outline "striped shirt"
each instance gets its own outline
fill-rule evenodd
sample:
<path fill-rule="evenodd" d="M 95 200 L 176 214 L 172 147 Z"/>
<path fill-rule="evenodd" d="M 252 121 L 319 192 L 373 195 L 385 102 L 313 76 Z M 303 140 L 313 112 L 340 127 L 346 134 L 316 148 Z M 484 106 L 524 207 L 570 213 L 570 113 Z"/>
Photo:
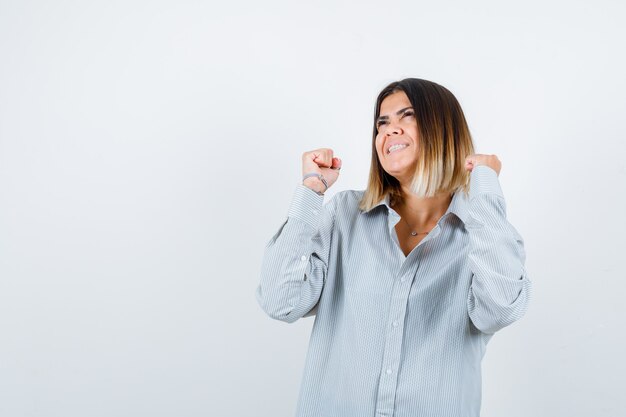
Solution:
<path fill-rule="evenodd" d="M 495 332 L 523 317 L 529 302 L 532 285 L 524 266 L 525 256 L 523 239 L 506 218 L 505 200 L 495 170 L 480 164 L 471 171 L 469 195 L 460 190 L 455 192 L 447 210 L 434 227 L 406 257 L 401 249 L 394 226 L 402 219 L 391 207 L 388 195 L 367 212 L 357 207 L 365 191 L 347 190 L 338 192 L 324 205 L 322 196 L 300 183 L 296 187 L 286 219 L 266 245 L 256 298 L 263 311 L 271 318 L 291 323 L 303 317 L 315 316 L 299 394 L 296 417 L 473 417 L 481 415 L 481 362 L 488 342 Z"/>

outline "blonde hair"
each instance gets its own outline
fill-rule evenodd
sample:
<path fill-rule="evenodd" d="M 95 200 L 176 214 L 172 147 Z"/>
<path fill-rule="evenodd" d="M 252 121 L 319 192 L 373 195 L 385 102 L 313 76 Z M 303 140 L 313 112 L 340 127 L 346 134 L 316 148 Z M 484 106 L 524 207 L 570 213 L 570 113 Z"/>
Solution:
<path fill-rule="evenodd" d="M 376 122 L 380 114 L 381 103 L 387 96 L 402 90 L 407 96 L 413 107 L 420 137 L 418 159 L 411 186 L 414 193 L 421 197 L 431 197 L 444 192 L 454 192 L 460 189 L 464 192 L 468 193 L 470 173 L 465 169 L 465 158 L 474 153 L 473 141 L 462 109 L 457 99 L 448 89 L 434 82 L 415 78 L 408 78 L 388 84 L 379 94 L 375 106 L 371 164 L 367 187 L 359 204 L 360 210 L 369 210 L 389 193 L 391 205 L 403 203 L 403 197 L 399 181 L 384 170 L 378 158 L 375 142 L 378 131 Z"/>

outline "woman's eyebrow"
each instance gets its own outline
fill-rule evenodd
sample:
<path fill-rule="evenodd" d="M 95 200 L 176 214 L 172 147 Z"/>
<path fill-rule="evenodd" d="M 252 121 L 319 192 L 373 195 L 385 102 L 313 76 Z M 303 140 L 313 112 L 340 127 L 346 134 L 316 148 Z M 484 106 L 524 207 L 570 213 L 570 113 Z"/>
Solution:
<path fill-rule="evenodd" d="M 397 111 L 396 114 L 397 115 L 399 115 L 405 111 L 413 108 L 410 106 L 405 108 L 404 108 Z M 382 116 L 378 117 L 377 121 L 386 120 L 390 117 L 387 116 Z"/>

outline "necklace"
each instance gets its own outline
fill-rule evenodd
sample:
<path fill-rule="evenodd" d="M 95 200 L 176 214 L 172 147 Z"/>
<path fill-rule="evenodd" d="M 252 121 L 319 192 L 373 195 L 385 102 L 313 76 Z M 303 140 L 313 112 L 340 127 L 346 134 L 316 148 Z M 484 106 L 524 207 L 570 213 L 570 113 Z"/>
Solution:
<path fill-rule="evenodd" d="M 411 236 L 416 236 L 420 234 L 428 234 L 430 230 L 425 232 L 420 232 L 412 231 L 410 232 Z M 406 219 L 403 218 L 406 224 L 408 225 L 410 230 L 413 229 Z M 432 231 L 432 228 L 431 229 Z"/>
<path fill-rule="evenodd" d="M 416 236 L 420 234 L 428 234 L 436 225 L 432 227 L 429 231 L 421 232 L 417 232 L 413 230 L 413 228 L 404 217 L 401 216 L 401 217 L 405 222 L 408 226 L 410 231 L 410 235 L 412 236 Z M 439 223 L 438 221 L 437 224 Z M 395 207 L 395 204 L 394 205 Z"/>
<path fill-rule="evenodd" d="M 413 230 L 413 228 L 404 217 L 401 216 L 401 217 L 408 226 L 410 231 L 410 235 L 412 236 L 416 236 L 420 234 L 428 234 L 432 228 L 428 231 L 422 232 L 417 232 Z"/>

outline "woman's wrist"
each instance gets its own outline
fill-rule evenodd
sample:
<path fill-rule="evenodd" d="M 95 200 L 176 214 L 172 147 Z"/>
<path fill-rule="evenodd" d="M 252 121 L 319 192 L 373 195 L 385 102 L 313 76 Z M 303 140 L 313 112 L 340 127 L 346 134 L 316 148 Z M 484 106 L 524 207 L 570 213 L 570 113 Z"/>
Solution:
<path fill-rule="evenodd" d="M 318 194 L 320 195 L 324 195 L 323 193 L 325 192 L 326 188 L 325 184 L 317 177 L 309 177 L 305 179 L 304 179 L 302 183 L 304 185 L 314 191 Z"/>

